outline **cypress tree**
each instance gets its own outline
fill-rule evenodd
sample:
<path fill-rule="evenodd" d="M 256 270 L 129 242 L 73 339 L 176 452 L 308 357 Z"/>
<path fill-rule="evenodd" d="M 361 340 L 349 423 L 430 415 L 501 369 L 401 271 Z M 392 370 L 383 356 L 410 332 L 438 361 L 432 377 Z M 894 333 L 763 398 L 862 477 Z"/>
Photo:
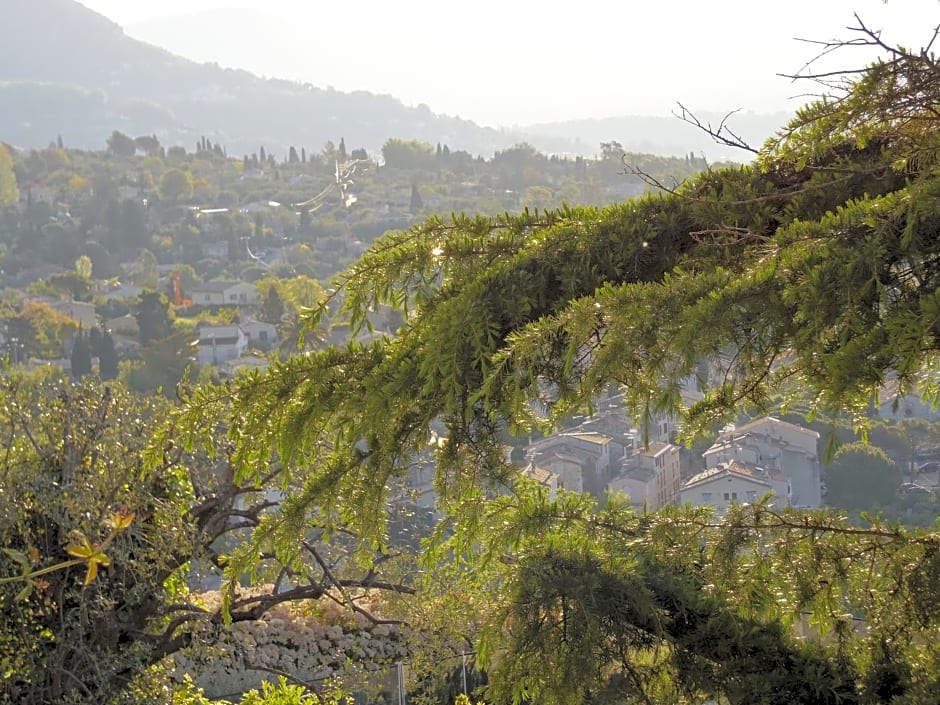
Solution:
<path fill-rule="evenodd" d="M 119 367 L 119 361 L 113 338 L 110 331 L 106 331 L 101 334 L 98 351 L 99 367 L 99 377 L 103 380 L 110 380 L 118 377 Z"/>
<path fill-rule="evenodd" d="M 420 211 L 423 207 L 423 200 L 420 195 L 417 185 L 413 181 L 409 209 L 409 211 L 414 214 Z"/>
<path fill-rule="evenodd" d="M 83 331 L 79 330 L 73 345 L 70 357 L 71 367 L 71 374 L 74 379 L 78 379 L 91 373 L 92 369 L 91 356 L 91 351 L 88 339 L 86 335 Z"/>

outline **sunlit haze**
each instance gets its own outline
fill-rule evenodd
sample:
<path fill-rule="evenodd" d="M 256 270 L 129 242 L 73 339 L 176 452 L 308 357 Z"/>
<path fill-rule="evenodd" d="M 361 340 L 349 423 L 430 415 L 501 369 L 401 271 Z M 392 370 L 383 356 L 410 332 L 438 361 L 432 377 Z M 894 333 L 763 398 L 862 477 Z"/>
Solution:
<path fill-rule="evenodd" d="M 695 110 L 771 112 L 796 109 L 814 87 L 808 81 L 795 83 L 776 74 L 793 74 L 818 53 L 820 47 L 795 39 L 825 40 L 858 36 L 847 29 L 857 13 L 869 27 L 882 30 L 885 41 L 919 48 L 929 41 L 940 17 L 937 0 L 791 0 L 785 4 L 737 0 L 610 3 L 606 0 L 528 3 L 487 0 L 457 4 L 422 0 L 335 2 L 296 0 L 82 0 L 83 4 L 122 25 L 130 36 L 156 44 L 186 57 L 344 91 L 362 90 L 393 95 L 409 105 L 427 104 L 434 112 L 460 116 L 488 125 L 509 125 L 628 114 L 667 115 L 679 101 Z M 873 55 L 853 48 L 815 65 L 818 69 L 855 67 Z"/>

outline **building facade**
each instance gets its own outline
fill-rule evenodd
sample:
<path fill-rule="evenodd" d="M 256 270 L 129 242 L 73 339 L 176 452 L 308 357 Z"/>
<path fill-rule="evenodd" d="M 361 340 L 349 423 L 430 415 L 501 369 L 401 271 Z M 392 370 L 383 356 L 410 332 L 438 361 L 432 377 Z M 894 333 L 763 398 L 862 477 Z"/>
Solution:
<path fill-rule="evenodd" d="M 738 427 L 729 427 L 722 432 L 714 443 L 704 454 L 707 468 L 713 468 L 730 461 L 739 461 L 786 477 L 791 482 L 793 506 L 817 509 L 822 503 L 821 467 L 817 456 L 819 436 L 817 432 L 771 417 L 763 417 Z"/>
<path fill-rule="evenodd" d="M 790 505 L 790 483 L 786 478 L 735 460 L 720 463 L 690 478 L 682 487 L 680 497 L 682 503 L 696 506 L 713 505 L 719 515 L 724 515 L 733 504 L 755 503 L 770 492 L 774 495 L 773 505 L 782 508 Z"/>

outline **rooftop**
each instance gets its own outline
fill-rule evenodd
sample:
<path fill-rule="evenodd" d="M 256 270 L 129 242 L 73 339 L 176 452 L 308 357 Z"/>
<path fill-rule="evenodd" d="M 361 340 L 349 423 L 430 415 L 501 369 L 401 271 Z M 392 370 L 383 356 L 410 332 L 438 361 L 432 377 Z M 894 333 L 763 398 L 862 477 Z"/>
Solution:
<path fill-rule="evenodd" d="M 193 291 L 216 293 L 223 293 L 230 288 L 238 284 L 240 282 L 232 281 L 212 281 L 201 284 L 195 284 L 190 288 Z"/>
<path fill-rule="evenodd" d="M 730 475 L 734 475 L 745 478 L 758 483 L 770 486 L 768 479 L 763 471 L 758 468 L 752 468 L 742 463 L 735 461 L 731 461 L 708 469 L 695 475 L 685 483 L 684 488 L 689 488 L 722 477 Z"/>

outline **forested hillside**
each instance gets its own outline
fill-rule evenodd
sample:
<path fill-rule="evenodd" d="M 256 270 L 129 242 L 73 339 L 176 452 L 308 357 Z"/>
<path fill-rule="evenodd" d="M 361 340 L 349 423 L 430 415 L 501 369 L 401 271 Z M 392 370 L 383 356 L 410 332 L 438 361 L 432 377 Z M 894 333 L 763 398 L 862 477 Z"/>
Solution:
<path fill-rule="evenodd" d="M 397 138 L 386 139 L 380 152 L 372 153 L 340 136 L 317 150 L 292 145 L 280 153 L 262 143 L 245 155 L 229 154 L 227 146 L 201 136 L 190 146 L 164 145 L 152 135 L 130 136 L 116 130 L 99 139 L 107 149 L 92 151 L 71 149 L 61 139 L 40 150 L 13 150 L 3 174 L 17 190 L 18 208 L 5 212 L 0 263 L 7 284 L 26 284 L 31 272 L 48 265 L 68 269 L 81 254 L 90 257 L 99 278 L 121 277 L 121 264 L 136 261 L 145 249 L 162 265 L 186 263 L 206 280 L 223 276 L 257 276 L 271 267 L 326 279 L 340 271 L 386 230 L 407 226 L 435 213 L 496 213 L 558 206 L 562 203 L 609 203 L 651 187 L 627 168 L 636 167 L 662 180 L 675 184 L 707 166 L 705 160 L 624 153 L 617 143 L 606 143 L 599 160 L 544 155 L 525 143 L 502 150 L 485 159 L 451 147 Z M 259 261 L 249 253 L 270 253 Z M 277 260 L 275 253 L 293 253 Z"/>
<path fill-rule="evenodd" d="M 275 152 L 286 152 L 290 145 L 318 151 L 340 131 L 349 142 L 376 152 L 388 137 L 450 144 L 451 148 L 485 156 L 524 141 L 550 153 L 596 155 L 599 141 L 620 140 L 629 151 L 676 155 L 709 153 L 732 159 L 735 155 L 710 149 L 709 141 L 690 127 L 670 117 L 626 117 L 599 125 L 544 126 L 527 135 L 520 129 L 487 129 L 467 120 L 434 113 L 425 105 L 410 108 L 394 97 L 361 91 L 345 93 L 318 85 L 256 76 L 248 72 L 193 62 L 127 36 L 119 26 L 72 0 L 3 0 L 2 11 L 5 24 L 14 29 L 0 48 L 0 139 L 19 147 L 42 147 L 59 135 L 73 148 L 97 149 L 114 128 L 131 135 L 154 134 L 165 144 L 191 144 L 203 137 L 227 146 L 234 154 L 251 153 L 262 143 Z M 734 124 L 758 144 L 777 126 L 758 116 L 742 116 Z"/>
<path fill-rule="evenodd" d="M 242 154 L 261 142 L 281 152 L 291 143 L 319 149 L 341 124 L 347 139 L 376 151 L 391 133 L 406 139 L 449 142 L 477 154 L 507 147 L 520 139 L 478 126 L 469 121 L 432 114 L 428 108 L 408 108 L 392 97 L 363 92 L 345 93 L 290 81 L 262 79 L 247 72 L 192 62 L 126 36 L 118 26 L 72 0 L 4 0 L 3 10 L 6 26 L 15 28 L 0 48 L 0 132 L 5 140 L 19 146 L 41 146 L 61 132 L 73 147 L 94 148 L 115 126 L 131 134 L 156 134 L 170 144 L 181 142 L 188 144 L 205 135 Z"/>

